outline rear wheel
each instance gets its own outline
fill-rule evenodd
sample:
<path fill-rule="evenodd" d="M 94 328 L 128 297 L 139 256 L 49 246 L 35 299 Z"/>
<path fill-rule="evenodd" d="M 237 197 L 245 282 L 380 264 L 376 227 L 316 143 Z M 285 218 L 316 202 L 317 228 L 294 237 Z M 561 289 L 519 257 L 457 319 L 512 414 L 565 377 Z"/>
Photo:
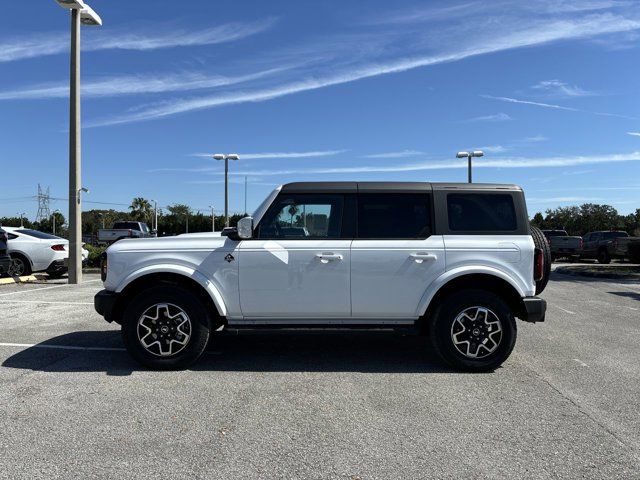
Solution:
<path fill-rule="evenodd" d="M 536 281 L 536 287 L 535 294 L 538 295 L 546 288 L 550 275 L 552 259 L 549 244 L 541 230 L 534 226 L 530 226 L 530 232 L 533 239 L 535 248 L 539 249 L 543 252 L 544 262 L 544 269 L 542 277 L 540 280 Z"/>
<path fill-rule="evenodd" d="M 164 370 L 185 368 L 194 363 L 204 352 L 209 338 L 211 321 L 205 305 L 193 292 L 178 286 L 157 286 L 144 290 L 134 297 L 123 314 L 122 335 L 125 346 L 134 359 L 146 367 Z"/>
<path fill-rule="evenodd" d="M 491 371 L 501 365 L 510 355 L 514 347 L 517 334 L 515 319 L 506 303 L 494 293 L 482 290 L 462 290 L 447 297 L 437 309 L 431 322 L 430 337 L 432 345 L 440 357 L 446 362 L 457 369 L 474 372 Z"/>
<path fill-rule="evenodd" d="M 32 271 L 30 263 L 27 258 L 20 254 L 10 254 L 11 259 L 11 263 L 8 270 L 8 274 L 11 276 L 18 276 L 31 275 Z"/>
<path fill-rule="evenodd" d="M 601 249 L 598 253 L 597 259 L 600 264 L 608 264 L 611 262 L 611 258 L 607 250 L 605 249 Z"/>

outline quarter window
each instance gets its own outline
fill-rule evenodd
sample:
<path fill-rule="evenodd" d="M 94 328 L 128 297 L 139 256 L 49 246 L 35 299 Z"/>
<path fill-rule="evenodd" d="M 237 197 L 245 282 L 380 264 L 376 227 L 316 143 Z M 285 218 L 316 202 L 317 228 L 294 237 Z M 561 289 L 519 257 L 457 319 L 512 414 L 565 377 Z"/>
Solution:
<path fill-rule="evenodd" d="M 358 238 L 365 239 L 423 239 L 431 235 L 430 197 L 426 194 L 400 193 L 386 194 L 364 193 L 358 195 Z"/>
<path fill-rule="evenodd" d="M 342 195 L 320 194 L 313 195 L 303 194 L 284 194 L 279 196 L 269 208 L 259 226 L 258 238 L 265 239 L 321 239 L 340 238 L 344 200 Z"/>
<path fill-rule="evenodd" d="M 513 231 L 517 229 L 517 220 L 512 196 L 508 194 L 463 193 L 459 194 L 447 194 L 448 221 L 450 230 L 467 232 Z"/>

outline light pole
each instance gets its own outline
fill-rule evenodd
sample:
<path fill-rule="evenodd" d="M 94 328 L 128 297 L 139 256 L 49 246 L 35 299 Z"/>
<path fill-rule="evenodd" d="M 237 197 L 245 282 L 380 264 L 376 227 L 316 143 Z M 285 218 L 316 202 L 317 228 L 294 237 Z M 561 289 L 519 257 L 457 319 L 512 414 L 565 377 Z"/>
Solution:
<path fill-rule="evenodd" d="M 104 214 L 102 212 L 98 212 L 97 216 L 101 218 L 102 229 L 104 230 L 105 228 L 105 221 Z"/>
<path fill-rule="evenodd" d="M 478 150 L 474 151 L 461 151 L 456 154 L 456 158 L 468 158 L 468 183 L 472 183 L 472 157 L 480 157 L 484 156 L 483 151 Z"/>
<path fill-rule="evenodd" d="M 81 0 L 56 0 L 59 5 L 66 9 L 71 9 L 71 43 L 70 66 L 70 117 L 69 140 L 69 247 L 68 284 L 75 284 L 80 283 L 82 279 L 82 259 L 81 202 L 80 194 L 81 188 L 81 138 L 80 115 L 80 25 L 103 25 L 100 17 L 87 5 Z"/>
<path fill-rule="evenodd" d="M 215 232 L 215 222 L 214 207 L 210 205 L 209 208 L 211 208 L 212 227 L 212 232 Z"/>
<path fill-rule="evenodd" d="M 153 228 L 157 233 L 158 225 L 158 219 L 157 202 L 156 200 L 152 200 L 150 201 L 154 202 L 154 224 Z"/>
<path fill-rule="evenodd" d="M 245 217 L 247 214 L 247 176 L 245 176 L 244 181 L 245 179 L 244 185 L 245 189 L 244 190 L 244 211 Z"/>
<path fill-rule="evenodd" d="M 236 161 L 239 160 L 239 155 L 235 154 L 216 154 L 212 156 L 216 160 L 224 160 L 225 164 L 225 183 L 224 181 L 225 187 L 225 226 L 229 228 L 228 203 L 228 161 L 232 160 Z"/>
<path fill-rule="evenodd" d="M 25 212 L 19 212 L 20 220 L 20 228 L 24 228 L 23 219 Z"/>

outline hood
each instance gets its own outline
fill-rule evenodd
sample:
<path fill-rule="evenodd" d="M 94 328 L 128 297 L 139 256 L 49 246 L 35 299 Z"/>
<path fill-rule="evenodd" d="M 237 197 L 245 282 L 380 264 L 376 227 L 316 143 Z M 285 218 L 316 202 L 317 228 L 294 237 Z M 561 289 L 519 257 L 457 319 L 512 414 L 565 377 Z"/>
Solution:
<path fill-rule="evenodd" d="M 199 233 L 193 234 L 185 234 L 177 236 L 164 237 L 154 238 L 155 237 L 143 238 L 123 239 L 114 243 L 107 248 L 107 253 L 134 251 L 199 250 L 205 249 L 212 250 L 223 247 L 227 244 L 236 244 L 237 242 L 229 239 L 228 237 L 223 237 L 218 233 L 211 232 L 208 234 Z"/>

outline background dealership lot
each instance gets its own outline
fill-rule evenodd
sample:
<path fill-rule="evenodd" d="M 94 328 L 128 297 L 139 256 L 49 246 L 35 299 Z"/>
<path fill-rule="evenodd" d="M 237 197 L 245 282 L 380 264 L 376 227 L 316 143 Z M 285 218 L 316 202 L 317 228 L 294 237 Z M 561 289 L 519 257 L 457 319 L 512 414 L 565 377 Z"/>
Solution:
<path fill-rule="evenodd" d="M 371 334 L 268 334 L 218 335 L 203 361 L 190 370 L 179 372 L 142 371 L 123 350 L 117 327 L 104 322 L 92 309 L 92 296 L 102 285 L 95 275 L 78 287 L 54 283 L 4 286 L 0 291 L 3 320 L 0 330 L 0 399 L 3 434 L 0 438 L 0 477 L 10 478 L 150 476 L 169 473 L 177 478 L 302 477 L 357 478 L 491 476 L 634 478 L 640 470 L 640 386 L 637 381 L 640 376 L 640 285 L 631 281 L 592 279 L 555 274 L 544 296 L 550 304 L 546 325 L 519 324 L 519 342 L 510 360 L 493 374 L 472 375 L 454 372 L 443 366 L 425 347 L 422 338 Z"/>

